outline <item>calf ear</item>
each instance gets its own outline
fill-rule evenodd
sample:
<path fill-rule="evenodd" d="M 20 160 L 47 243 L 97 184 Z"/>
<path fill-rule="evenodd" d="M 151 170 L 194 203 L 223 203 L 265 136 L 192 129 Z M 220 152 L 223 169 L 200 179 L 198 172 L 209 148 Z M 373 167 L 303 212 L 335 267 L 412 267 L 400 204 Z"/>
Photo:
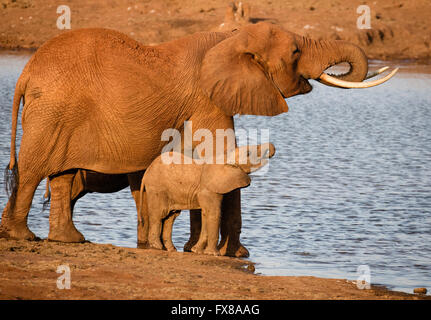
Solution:
<path fill-rule="evenodd" d="M 225 194 L 239 188 L 243 188 L 249 186 L 251 182 L 251 180 L 247 173 L 244 172 L 241 168 L 234 166 L 226 164 L 224 165 L 220 164 L 220 165 L 215 164 L 213 165 L 206 165 L 204 169 L 202 174 L 201 183 L 205 188 L 213 192 L 220 194 Z"/>

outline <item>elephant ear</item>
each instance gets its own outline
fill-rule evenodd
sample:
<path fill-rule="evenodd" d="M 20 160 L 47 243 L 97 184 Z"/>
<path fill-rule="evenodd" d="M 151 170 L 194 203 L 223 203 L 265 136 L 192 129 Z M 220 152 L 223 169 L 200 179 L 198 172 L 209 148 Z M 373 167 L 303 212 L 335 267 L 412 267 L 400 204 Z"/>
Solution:
<path fill-rule="evenodd" d="M 240 168 L 236 166 L 227 164 L 206 164 L 202 174 L 201 182 L 202 186 L 210 191 L 220 194 L 225 194 L 239 188 L 243 188 L 249 186 L 251 182 L 251 180 L 247 173 L 246 173 Z"/>
<path fill-rule="evenodd" d="M 244 28 L 232 36 L 222 41 L 208 51 L 205 56 L 202 63 L 200 77 L 202 89 L 214 103 L 218 107 L 226 114 L 230 116 L 237 114 L 264 115 L 273 116 L 288 111 L 288 107 L 283 97 L 269 75 L 268 68 L 263 57 L 267 49 L 264 43 L 270 39 L 271 33 L 256 32 L 261 30 L 254 28 Z"/>

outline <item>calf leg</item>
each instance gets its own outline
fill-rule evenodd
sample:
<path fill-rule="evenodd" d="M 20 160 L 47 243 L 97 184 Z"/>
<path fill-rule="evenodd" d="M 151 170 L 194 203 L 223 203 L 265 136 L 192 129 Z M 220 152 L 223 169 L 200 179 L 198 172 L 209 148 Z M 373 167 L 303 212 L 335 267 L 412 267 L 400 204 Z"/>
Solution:
<path fill-rule="evenodd" d="M 166 250 L 169 251 L 177 251 L 172 241 L 172 231 L 174 222 L 181 212 L 180 210 L 175 210 L 170 213 L 163 221 L 162 232 L 162 238 L 163 244 Z"/>
<path fill-rule="evenodd" d="M 144 190 L 143 197 L 143 207 L 140 211 L 140 191 L 141 183 L 144 172 L 138 172 L 136 173 L 128 174 L 128 178 L 131 192 L 133 197 L 135 201 L 136 208 L 138 213 L 137 218 L 137 248 L 148 248 L 149 244 L 148 242 L 149 226 L 148 210 L 147 199 L 147 194 Z"/>
<path fill-rule="evenodd" d="M 206 249 L 208 239 L 206 223 L 207 222 L 206 215 L 207 214 L 206 210 L 201 210 L 200 214 L 199 214 L 201 218 L 201 222 L 200 235 L 198 240 L 193 246 L 191 249 L 192 252 L 200 254 L 204 253 L 205 247 Z M 192 214 L 192 211 L 190 211 L 190 214 Z"/>

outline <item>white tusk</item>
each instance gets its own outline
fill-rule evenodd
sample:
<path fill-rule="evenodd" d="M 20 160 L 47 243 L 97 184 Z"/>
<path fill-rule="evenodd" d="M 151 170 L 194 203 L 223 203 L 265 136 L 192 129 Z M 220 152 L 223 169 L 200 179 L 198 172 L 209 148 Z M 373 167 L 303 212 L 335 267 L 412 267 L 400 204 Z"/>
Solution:
<path fill-rule="evenodd" d="M 390 68 L 387 66 L 384 67 L 377 70 L 378 71 L 371 72 L 366 76 L 365 80 L 369 79 L 378 75 L 382 73 L 388 69 Z"/>
<path fill-rule="evenodd" d="M 322 73 L 318 80 L 322 83 L 328 85 L 340 87 L 345 88 L 367 88 L 379 85 L 385 82 L 394 76 L 396 72 L 397 72 L 399 68 L 396 68 L 390 73 L 386 76 L 382 78 L 376 80 L 365 82 L 353 82 L 341 80 L 335 77 Z"/>

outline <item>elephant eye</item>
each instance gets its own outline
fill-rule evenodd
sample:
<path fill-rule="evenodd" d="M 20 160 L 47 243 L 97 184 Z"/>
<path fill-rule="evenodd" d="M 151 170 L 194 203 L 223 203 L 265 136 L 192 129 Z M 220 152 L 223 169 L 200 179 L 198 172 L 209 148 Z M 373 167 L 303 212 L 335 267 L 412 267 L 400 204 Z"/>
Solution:
<path fill-rule="evenodd" d="M 265 70 L 265 66 L 263 62 L 260 58 L 260 57 L 253 53 L 249 52 L 245 53 L 256 63 L 264 70 Z"/>
<path fill-rule="evenodd" d="M 292 54 L 295 55 L 295 54 L 299 54 L 300 52 L 299 48 L 295 48 L 295 49 Z"/>
<path fill-rule="evenodd" d="M 247 53 L 250 57 L 251 59 L 257 61 L 255 62 L 259 62 L 259 60 L 257 56 L 253 53 Z"/>

